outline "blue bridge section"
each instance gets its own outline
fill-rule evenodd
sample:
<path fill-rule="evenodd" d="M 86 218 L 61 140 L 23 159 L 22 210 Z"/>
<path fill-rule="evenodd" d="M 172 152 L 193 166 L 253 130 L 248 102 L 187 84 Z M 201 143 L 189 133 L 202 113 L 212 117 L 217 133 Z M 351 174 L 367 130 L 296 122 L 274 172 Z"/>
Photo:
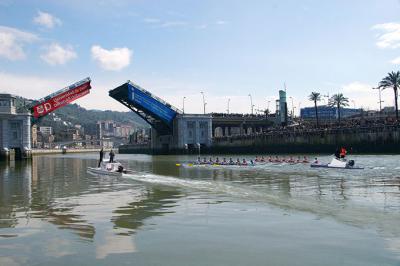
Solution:
<path fill-rule="evenodd" d="M 159 132 L 162 133 L 168 133 L 172 131 L 173 121 L 177 114 L 182 112 L 181 111 L 144 89 L 130 81 L 129 81 L 110 91 L 108 95 L 126 106 L 133 111 Z"/>

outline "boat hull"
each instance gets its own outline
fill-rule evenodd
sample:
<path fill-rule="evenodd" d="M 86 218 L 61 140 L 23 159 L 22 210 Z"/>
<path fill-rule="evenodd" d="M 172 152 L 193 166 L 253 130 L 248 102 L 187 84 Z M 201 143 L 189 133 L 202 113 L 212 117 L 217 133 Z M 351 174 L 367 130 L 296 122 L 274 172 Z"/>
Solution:
<path fill-rule="evenodd" d="M 360 170 L 361 169 L 365 169 L 361 167 L 353 167 L 347 166 L 343 167 L 337 166 L 331 166 L 328 164 L 311 164 L 310 166 L 313 168 L 325 168 L 342 169 L 352 169 L 356 170 L 356 169 Z"/>
<path fill-rule="evenodd" d="M 109 171 L 99 168 L 88 167 L 87 170 L 89 173 L 97 175 L 101 175 L 114 176 L 121 177 L 122 175 L 123 174 L 119 172 Z"/>

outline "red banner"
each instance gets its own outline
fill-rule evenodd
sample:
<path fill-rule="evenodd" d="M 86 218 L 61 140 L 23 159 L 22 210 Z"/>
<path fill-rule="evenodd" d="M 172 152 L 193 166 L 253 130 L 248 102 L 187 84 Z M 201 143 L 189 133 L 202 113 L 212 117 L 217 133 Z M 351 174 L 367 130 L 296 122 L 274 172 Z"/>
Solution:
<path fill-rule="evenodd" d="M 36 105 L 33 108 L 34 117 L 37 118 L 45 115 L 58 109 L 59 108 L 64 106 L 90 93 L 91 86 L 89 81 L 77 87 L 64 92 L 46 101 Z"/>

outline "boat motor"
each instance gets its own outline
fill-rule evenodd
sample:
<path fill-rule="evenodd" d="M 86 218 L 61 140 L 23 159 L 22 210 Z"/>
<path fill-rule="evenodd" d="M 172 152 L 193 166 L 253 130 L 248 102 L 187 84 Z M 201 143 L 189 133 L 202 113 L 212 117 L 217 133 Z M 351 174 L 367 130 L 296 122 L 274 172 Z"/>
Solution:
<path fill-rule="evenodd" d="M 355 163 L 354 160 L 349 160 L 347 164 L 348 166 L 353 167 Z"/>

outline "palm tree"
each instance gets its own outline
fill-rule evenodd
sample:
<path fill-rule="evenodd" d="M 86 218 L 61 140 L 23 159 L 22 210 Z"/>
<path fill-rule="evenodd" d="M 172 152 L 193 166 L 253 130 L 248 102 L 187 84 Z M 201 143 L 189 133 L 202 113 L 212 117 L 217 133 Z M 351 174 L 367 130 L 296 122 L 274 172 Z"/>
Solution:
<path fill-rule="evenodd" d="M 317 102 L 321 100 L 321 96 L 320 93 L 316 92 L 312 92 L 309 96 L 309 100 L 314 102 L 315 109 L 315 113 L 317 124 L 317 128 L 319 125 L 318 113 Z"/>
<path fill-rule="evenodd" d="M 349 102 L 348 98 L 344 97 L 342 93 L 337 93 L 339 94 L 334 94 L 329 100 L 329 106 L 336 107 L 338 111 L 338 120 L 340 125 L 341 119 L 341 115 L 340 108 L 343 107 L 350 105 L 347 103 Z"/>
<path fill-rule="evenodd" d="M 386 88 L 393 88 L 395 99 L 395 100 L 396 120 L 399 121 L 398 112 L 398 100 L 397 102 L 398 94 L 398 89 L 400 86 L 400 71 L 394 72 L 393 71 L 387 74 L 389 75 L 387 76 L 380 81 L 379 86 L 379 88 L 385 89 Z"/>

